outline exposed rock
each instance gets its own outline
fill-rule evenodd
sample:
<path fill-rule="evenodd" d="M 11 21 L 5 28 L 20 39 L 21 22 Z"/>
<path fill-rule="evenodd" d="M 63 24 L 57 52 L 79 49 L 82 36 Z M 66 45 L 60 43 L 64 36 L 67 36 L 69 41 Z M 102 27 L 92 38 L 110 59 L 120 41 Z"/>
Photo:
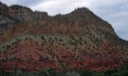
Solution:
<path fill-rule="evenodd" d="M 45 12 L 36 12 L 38 11 L 34 12 L 30 9 L 29 8 L 18 5 L 13 5 L 9 7 L 7 5 L 3 4 L 0 2 L 0 11 L 1 9 L 0 14 L 0 33 L 4 33 L 2 32 L 8 28 L 8 27 L 12 27 L 8 25 L 13 25 L 19 23 L 27 22 L 30 23 L 28 22 L 38 21 L 40 19 L 44 19 L 48 17 L 47 13 Z M 6 29 L 5 27 L 6 25 Z"/>

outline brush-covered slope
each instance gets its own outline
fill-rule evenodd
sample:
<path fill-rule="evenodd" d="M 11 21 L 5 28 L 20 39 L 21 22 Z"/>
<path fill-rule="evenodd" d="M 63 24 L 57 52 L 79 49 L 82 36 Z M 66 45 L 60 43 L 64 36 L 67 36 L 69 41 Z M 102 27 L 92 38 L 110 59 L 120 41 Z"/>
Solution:
<path fill-rule="evenodd" d="M 17 69 L 24 69 L 28 71 L 35 72 L 44 69 L 52 68 L 58 71 L 78 70 L 85 69 L 89 69 L 99 71 L 104 71 L 110 69 L 114 69 L 127 68 L 128 54 L 128 42 L 121 39 L 115 34 L 114 30 L 110 24 L 98 17 L 88 9 L 86 8 L 79 8 L 68 14 L 62 15 L 61 14 L 54 16 L 48 16 L 46 12 L 34 12 L 30 9 L 26 7 L 15 5 L 9 7 L 1 3 L 0 4 L 0 57 L 1 63 L 0 69 L 7 71 L 13 71 Z"/>

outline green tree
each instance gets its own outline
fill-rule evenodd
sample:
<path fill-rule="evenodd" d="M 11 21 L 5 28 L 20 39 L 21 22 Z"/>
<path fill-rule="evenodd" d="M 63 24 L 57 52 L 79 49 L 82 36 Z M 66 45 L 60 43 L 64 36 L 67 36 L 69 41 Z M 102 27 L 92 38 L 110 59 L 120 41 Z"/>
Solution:
<path fill-rule="evenodd" d="M 121 72 L 121 75 L 124 76 L 128 76 L 128 70 L 125 70 Z"/>
<path fill-rule="evenodd" d="M 80 70 L 80 75 L 83 76 L 93 76 L 92 72 L 89 70 L 82 70 L 81 72 Z"/>
<path fill-rule="evenodd" d="M 47 70 L 50 75 L 52 76 L 56 76 L 57 75 L 55 69 L 51 68 L 50 68 Z"/>

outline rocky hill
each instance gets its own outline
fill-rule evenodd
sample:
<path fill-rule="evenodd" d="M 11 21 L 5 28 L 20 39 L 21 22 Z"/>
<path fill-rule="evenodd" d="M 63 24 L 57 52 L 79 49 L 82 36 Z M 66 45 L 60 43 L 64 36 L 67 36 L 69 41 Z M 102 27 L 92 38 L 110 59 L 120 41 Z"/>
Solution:
<path fill-rule="evenodd" d="M 111 25 L 107 22 L 98 17 L 92 12 L 87 8 L 79 8 L 68 14 L 63 15 L 59 14 L 55 16 L 50 16 L 45 12 L 40 12 L 36 11 L 34 12 L 30 9 L 29 8 L 18 5 L 6 6 L 5 4 L 1 3 L 0 4 L 0 63 L 1 64 L 0 69 L 11 72 L 11 71 L 15 71 L 17 69 L 24 69 L 31 72 L 36 72 L 42 69 L 45 69 L 52 68 L 58 71 L 63 71 L 76 70 L 87 69 L 99 71 L 105 71 L 110 69 L 114 69 L 127 68 L 128 58 L 128 42 L 121 39 L 117 36 L 114 30 Z"/>

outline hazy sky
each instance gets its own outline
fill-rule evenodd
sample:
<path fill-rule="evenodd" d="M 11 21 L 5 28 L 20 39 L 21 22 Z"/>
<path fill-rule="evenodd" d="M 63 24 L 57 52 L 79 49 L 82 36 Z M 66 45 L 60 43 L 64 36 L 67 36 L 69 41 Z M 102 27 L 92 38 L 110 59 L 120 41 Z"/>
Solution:
<path fill-rule="evenodd" d="M 113 27 L 118 36 L 126 40 L 128 40 L 128 24 L 127 26 L 128 22 L 128 0 L 0 0 L 2 2 L 8 5 L 16 4 L 20 4 L 21 5 L 30 7 L 33 10 L 44 11 L 48 12 L 49 15 L 54 15 L 59 13 L 64 14 L 68 13 L 72 11 L 76 8 L 81 7 L 87 7 L 97 15 L 101 17 L 103 19 L 107 21 L 111 24 L 112 24 Z"/>

